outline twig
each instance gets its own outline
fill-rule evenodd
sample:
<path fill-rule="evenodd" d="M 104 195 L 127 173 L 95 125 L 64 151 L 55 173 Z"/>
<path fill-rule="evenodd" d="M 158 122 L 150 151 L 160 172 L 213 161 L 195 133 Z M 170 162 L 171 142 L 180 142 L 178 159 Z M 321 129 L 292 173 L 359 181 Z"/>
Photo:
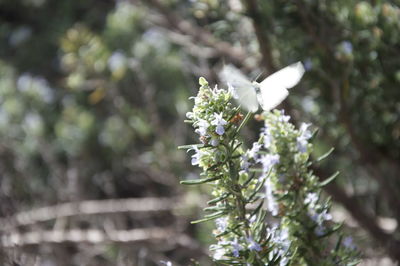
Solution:
<path fill-rule="evenodd" d="M 85 230 L 75 229 L 64 231 L 60 230 L 44 231 L 39 231 L 24 233 L 13 233 L 1 236 L 1 246 L 7 248 L 12 248 L 16 246 L 38 245 L 46 243 L 63 243 L 68 242 L 81 243 L 81 242 L 94 244 L 106 242 L 119 242 L 124 243 L 128 242 L 149 241 L 158 239 L 168 239 L 174 235 L 174 230 L 167 228 L 152 228 L 148 229 L 144 229 L 122 230 L 114 231 L 111 233 L 106 233 L 103 231 L 96 229 Z"/>
<path fill-rule="evenodd" d="M 391 257 L 397 260 L 400 260 L 400 253 L 398 252 L 400 249 L 400 242 L 393 237 L 392 235 L 385 232 L 379 227 L 375 218 L 370 215 L 365 211 L 364 207 L 359 204 L 355 199 L 347 195 L 339 186 L 334 183 L 331 183 L 325 187 L 326 192 L 336 201 L 346 208 L 353 217 L 372 237 L 380 242 L 384 246 Z M 325 179 L 321 176 L 326 176 L 321 169 L 314 167 L 313 170 L 319 178 L 323 181 Z"/>
<path fill-rule="evenodd" d="M 16 227 L 30 225 L 51 220 L 62 217 L 68 217 L 82 215 L 107 214 L 125 212 L 155 212 L 172 210 L 177 207 L 176 205 L 177 199 L 169 198 L 130 198 L 132 199 L 108 200 L 97 200 L 83 201 L 75 203 L 66 203 L 53 206 L 44 207 L 28 211 L 18 213 L 12 217 L 0 220 L 0 230 L 6 231 Z"/>
<path fill-rule="evenodd" d="M 194 40 L 215 49 L 221 57 L 226 57 L 234 63 L 240 65 L 245 65 L 245 61 L 248 57 L 246 53 L 243 49 L 233 46 L 227 42 L 222 41 L 215 38 L 212 33 L 202 28 L 197 26 L 182 18 L 177 14 L 169 9 L 165 6 L 158 0 L 141 0 L 145 5 L 149 5 L 159 11 L 164 17 L 169 28 L 173 29 L 185 35 L 191 36 Z M 159 26 L 166 27 L 165 23 Z"/>

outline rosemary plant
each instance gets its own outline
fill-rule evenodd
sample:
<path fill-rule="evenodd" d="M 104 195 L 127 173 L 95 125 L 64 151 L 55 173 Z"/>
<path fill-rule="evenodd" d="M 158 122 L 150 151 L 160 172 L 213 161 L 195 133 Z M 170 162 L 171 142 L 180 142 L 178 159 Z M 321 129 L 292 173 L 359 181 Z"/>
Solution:
<path fill-rule="evenodd" d="M 205 209 L 206 215 L 201 219 L 192 223 L 197 223 L 214 220 L 217 226 L 214 232 L 216 243 L 210 246 L 211 255 L 216 265 L 356 265 L 358 261 L 358 253 L 350 237 L 343 237 L 340 229 L 341 225 L 334 223 L 329 212 L 330 204 L 328 200 L 321 196 L 321 188 L 333 180 L 337 174 L 321 183 L 308 167 L 311 165 L 310 156 L 312 145 L 309 141 L 314 137 L 307 124 L 302 124 L 299 130 L 289 122 L 290 118 L 281 111 L 275 110 L 256 115 L 257 120 L 265 122 L 258 139 L 249 149 L 245 149 L 239 134 L 242 127 L 253 117 L 253 113 L 242 114 L 239 107 L 235 107 L 231 102 L 233 92 L 229 90 L 211 88 L 205 78 L 199 78 L 200 88 L 195 100 L 192 112 L 187 113 L 188 123 L 192 124 L 199 137 L 200 143 L 180 147 L 192 152 L 191 163 L 198 166 L 202 169 L 199 179 L 181 181 L 186 185 L 198 185 L 206 183 L 212 186 L 212 198 Z"/>

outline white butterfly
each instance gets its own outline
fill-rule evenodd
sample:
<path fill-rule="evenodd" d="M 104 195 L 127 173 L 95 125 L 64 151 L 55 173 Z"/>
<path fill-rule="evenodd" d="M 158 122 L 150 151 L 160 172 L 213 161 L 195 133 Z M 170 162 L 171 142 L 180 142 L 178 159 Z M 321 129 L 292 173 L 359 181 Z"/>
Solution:
<path fill-rule="evenodd" d="M 260 83 L 252 82 L 243 75 L 237 68 L 232 65 L 225 65 L 220 73 L 220 79 L 225 82 L 227 82 L 229 87 L 236 93 L 238 102 L 247 110 L 251 112 L 256 112 L 260 105 L 263 110 L 269 111 L 281 103 L 289 94 L 288 90 L 297 84 L 304 74 L 305 70 L 301 62 L 297 62 L 286 67 L 276 72 L 269 76 Z"/>

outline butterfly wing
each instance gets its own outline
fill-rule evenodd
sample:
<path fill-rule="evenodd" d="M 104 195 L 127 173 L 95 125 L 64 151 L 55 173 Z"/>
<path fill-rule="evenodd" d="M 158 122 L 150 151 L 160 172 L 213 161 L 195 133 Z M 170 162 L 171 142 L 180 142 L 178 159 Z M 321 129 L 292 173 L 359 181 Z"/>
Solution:
<path fill-rule="evenodd" d="M 299 82 L 305 71 L 305 70 L 301 62 L 297 62 L 282 69 L 274 73 L 268 77 L 260 83 L 260 104 L 264 110 L 271 110 L 282 102 L 289 94 L 288 90 L 294 86 Z"/>
<path fill-rule="evenodd" d="M 258 104 L 257 95 L 254 86 L 237 68 L 232 65 L 225 65 L 219 75 L 220 79 L 225 82 L 233 88 L 237 95 L 237 100 L 240 104 L 242 106 L 248 111 L 252 112 L 256 112 L 258 109 Z"/>

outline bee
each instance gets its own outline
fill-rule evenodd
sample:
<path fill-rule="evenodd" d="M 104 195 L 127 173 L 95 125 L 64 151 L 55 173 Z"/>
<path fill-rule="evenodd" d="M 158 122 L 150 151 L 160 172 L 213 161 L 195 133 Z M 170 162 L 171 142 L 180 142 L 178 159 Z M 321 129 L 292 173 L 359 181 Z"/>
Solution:
<path fill-rule="evenodd" d="M 242 115 L 244 114 L 238 113 L 230 119 L 229 122 L 236 124 L 238 124 L 242 121 L 244 116 Z"/>
<path fill-rule="evenodd" d="M 204 144 L 207 144 L 208 142 L 208 140 L 206 136 L 200 136 L 199 140 Z"/>

